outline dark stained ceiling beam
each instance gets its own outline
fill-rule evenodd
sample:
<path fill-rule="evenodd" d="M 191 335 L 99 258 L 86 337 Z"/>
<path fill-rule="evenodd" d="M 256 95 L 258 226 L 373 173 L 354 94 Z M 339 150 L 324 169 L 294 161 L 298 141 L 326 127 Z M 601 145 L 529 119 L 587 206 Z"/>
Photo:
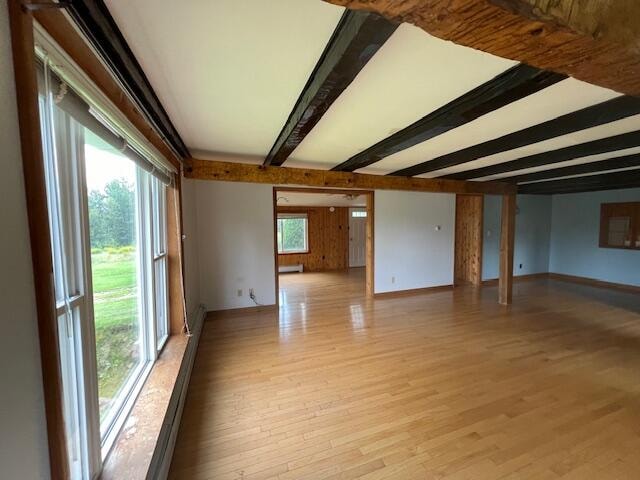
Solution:
<path fill-rule="evenodd" d="M 182 158 L 189 158 L 190 154 L 187 148 L 156 95 L 148 79 L 102 0 L 72 0 L 66 8 L 76 24 L 111 71 L 116 77 L 147 119 L 169 146 Z"/>
<path fill-rule="evenodd" d="M 373 13 L 345 10 L 343 15 L 319 60 L 309 78 L 287 120 L 265 160 L 264 165 L 281 166 L 290 155 L 319 121 L 332 104 L 351 83 L 366 64 L 393 33 L 399 24 Z"/>
<path fill-rule="evenodd" d="M 640 41 L 640 3 L 636 0 L 458 0 L 325 0 L 348 8 L 374 11 L 394 21 L 412 23 L 436 37 L 547 70 L 563 73 L 584 81 L 630 95 L 640 96 L 640 57 L 637 52 Z"/>
<path fill-rule="evenodd" d="M 618 135 L 541 153 L 497 164 L 447 175 L 438 178 L 454 179 L 461 180 L 476 179 L 488 176 L 540 166 L 547 165 L 603 153 L 619 151 L 629 148 L 640 147 L 640 130 Z"/>
<path fill-rule="evenodd" d="M 523 64 L 519 64 L 434 111 L 405 128 L 359 153 L 332 169 L 336 171 L 353 171 L 370 165 L 386 157 L 459 127 L 481 116 L 534 93 L 565 79 L 564 75 L 543 71 Z"/>
<path fill-rule="evenodd" d="M 503 136 L 456 151 L 435 158 L 391 173 L 391 175 L 408 176 L 414 176 L 458 165 L 481 158 L 564 135 L 619 120 L 633 115 L 640 114 L 640 98 L 628 96 L 620 96 L 613 99 L 569 113 L 553 119 Z"/>
<path fill-rule="evenodd" d="M 640 167 L 640 153 L 606 160 L 592 162 L 576 165 L 530 173 L 501 178 L 500 181 L 506 182 L 517 183 L 529 182 L 552 179 L 574 175 L 580 175 L 601 172 L 605 172 L 620 169 L 634 167 Z"/>
<path fill-rule="evenodd" d="M 633 170 L 585 176 L 544 182 L 532 183 L 518 186 L 518 193 L 523 194 L 557 194 L 572 193 L 629 188 L 640 187 L 640 169 Z"/>

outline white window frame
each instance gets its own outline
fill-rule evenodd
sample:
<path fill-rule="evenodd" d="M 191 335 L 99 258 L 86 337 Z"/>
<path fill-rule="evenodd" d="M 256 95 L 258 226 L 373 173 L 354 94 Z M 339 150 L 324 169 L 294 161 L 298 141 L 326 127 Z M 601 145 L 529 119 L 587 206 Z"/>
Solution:
<path fill-rule="evenodd" d="M 100 467 L 100 458 L 106 459 L 148 375 L 167 336 L 158 339 L 156 335 L 155 298 L 154 283 L 160 280 L 156 278 L 154 267 L 156 261 L 166 261 L 166 253 L 156 257 L 153 248 L 154 211 L 151 204 L 151 175 L 136 166 L 136 210 L 138 265 L 138 312 L 140 320 L 141 361 L 132 372 L 122 388 L 123 394 L 115 400 L 106 417 L 101 422 L 99 418 L 95 330 L 92 287 L 90 236 L 88 217 L 88 202 L 85 179 L 84 155 L 84 135 L 65 139 L 77 145 L 74 154 L 67 155 L 58 161 L 68 163 L 55 169 L 63 170 L 69 178 L 64 179 L 66 187 L 71 184 L 74 188 L 60 188 L 60 178 L 48 178 L 50 195 L 60 197 L 49 200 L 54 223 L 60 223 L 53 232 L 55 248 L 66 250 L 59 253 L 58 258 L 64 258 L 65 268 L 60 263 L 56 269 L 58 278 L 79 279 L 79 287 L 58 302 L 56 307 L 59 318 L 67 314 L 67 323 L 61 327 L 62 331 L 76 332 L 69 338 L 75 338 L 72 344 L 61 342 L 61 350 L 66 344 L 77 347 L 64 360 L 69 367 L 72 360 L 77 374 L 68 374 L 76 378 L 75 392 L 84 394 L 77 408 L 81 410 L 75 417 L 74 423 L 80 421 L 84 446 L 85 467 L 73 467 L 84 476 L 91 471 L 96 472 Z M 69 251 L 63 240 L 64 236 L 74 236 L 74 231 L 77 236 L 73 243 L 77 251 Z M 74 204 L 72 211 L 64 211 Z M 51 153 L 46 153 L 46 158 L 50 160 Z M 58 143 L 66 141 L 60 137 Z M 100 447 L 96 456 L 96 445 Z M 67 389 L 69 395 L 75 394 Z"/>
<path fill-rule="evenodd" d="M 307 213 L 278 213 L 276 221 L 277 223 L 276 230 L 279 231 L 280 220 L 295 219 L 304 219 L 304 238 L 305 244 L 304 249 L 284 250 L 284 238 L 281 242 L 283 249 L 281 249 L 279 243 L 277 246 L 278 254 L 284 255 L 291 254 L 305 254 L 309 253 L 309 244 L 308 225 L 309 221 Z M 283 228 L 281 231 L 284 232 Z"/>
<path fill-rule="evenodd" d="M 65 425 L 69 450 L 70 474 L 75 478 L 95 478 L 101 469 L 100 444 L 99 430 L 95 428 L 98 418 L 97 385 L 97 377 L 92 374 L 95 369 L 95 353 L 83 347 L 87 344 L 95 344 L 92 316 L 91 276 L 85 252 L 88 241 L 85 226 L 88 225 L 85 205 L 81 200 L 86 191 L 83 182 L 77 180 L 84 177 L 83 162 L 79 157 L 84 147 L 84 139 L 79 135 L 80 129 L 71 129 L 65 133 L 76 133 L 67 143 L 56 137 L 62 132 L 47 127 L 53 124 L 54 111 L 45 100 L 41 100 L 40 106 L 43 141 L 43 157 L 45 164 L 48 204 L 50 215 L 51 241 L 54 260 L 54 278 L 56 293 L 56 318 L 66 317 L 62 325 L 58 324 L 61 364 L 67 368 L 62 372 Z M 65 163 L 58 163 L 58 151 L 64 147 Z M 69 441 L 78 443 L 74 448 Z M 77 432 L 69 431 L 77 427 Z"/>
<path fill-rule="evenodd" d="M 166 186 L 156 179 L 152 177 L 150 190 L 151 200 L 151 218 L 154 223 L 152 229 L 153 243 L 152 241 L 153 263 L 152 271 L 154 304 L 153 308 L 154 316 L 156 351 L 160 352 L 168 340 L 170 332 L 169 319 L 168 286 L 168 258 L 167 219 L 167 201 Z M 159 268 L 164 274 L 164 278 L 158 278 Z"/>

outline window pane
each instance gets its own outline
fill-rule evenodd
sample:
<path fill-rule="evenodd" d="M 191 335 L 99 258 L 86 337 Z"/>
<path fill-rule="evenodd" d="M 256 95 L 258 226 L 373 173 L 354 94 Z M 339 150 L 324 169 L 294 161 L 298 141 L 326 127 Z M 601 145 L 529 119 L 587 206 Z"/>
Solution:
<path fill-rule="evenodd" d="M 352 217 L 355 218 L 363 218 L 367 217 L 367 212 L 365 211 L 352 211 Z"/>
<path fill-rule="evenodd" d="M 83 360 L 84 347 L 82 343 L 85 314 L 83 294 L 85 290 L 80 207 L 80 191 L 78 187 L 78 162 L 82 156 L 83 128 L 63 111 L 54 106 L 50 109 L 46 98 L 40 97 L 41 127 L 51 241 L 57 317 L 58 343 L 62 389 L 62 404 L 70 479 L 90 478 L 94 467 L 89 450 L 90 434 L 87 421 L 88 410 L 83 386 L 87 373 Z"/>
<path fill-rule="evenodd" d="M 278 251 L 281 252 L 283 251 L 282 240 L 282 219 L 278 219 L 277 222 L 277 243 Z"/>
<path fill-rule="evenodd" d="M 152 213 L 154 253 L 156 256 L 166 252 L 166 186 L 154 177 L 151 177 L 151 183 L 152 187 L 151 191 L 152 199 Z"/>
<path fill-rule="evenodd" d="M 284 217 L 278 219 L 278 249 L 280 253 L 295 252 L 303 252 L 307 250 L 307 217 Z"/>
<path fill-rule="evenodd" d="M 609 217 L 608 232 L 608 244 L 612 246 L 630 246 L 630 217 Z"/>
<path fill-rule="evenodd" d="M 77 358 L 79 354 L 77 351 L 75 341 L 77 334 L 74 330 L 79 314 L 77 307 L 72 312 L 64 313 L 58 317 L 58 321 L 60 366 L 62 379 L 63 402 L 65 425 L 65 433 L 67 441 L 67 450 L 71 478 L 82 478 L 83 470 L 83 447 L 81 427 L 81 414 L 82 410 L 81 395 L 78 389 L 80 374 L 77 370 Z"/>
<path fill-rule="evenodd" d="M 305 250 L 305 219 L 287 219 L 283 220 L 284 229 L 283 246 L 284 250 Z"/>
<path fill-rule="evenodd" d="M 161 347 L 168 334 L 168 319 L 167 312 L 168 308 L 167 303 L 167 283 L 166 270 L 167 258 L 166 256 L 154 261 L 155 291 L 155 309 L 157 325 L 157 341 L 158 349 Z"/>
<path fill-rule="evenodd" d="M 133 162 L 86 130 L 85 135 L 86 176 L 89 213 L 94 312 L 101 434 L 105 436 L 128 391 L 127 381 L 134 376 L 143 361 L 143 341 L 140 310 L 139 261 L 137 222 L 136 168 Z"/>

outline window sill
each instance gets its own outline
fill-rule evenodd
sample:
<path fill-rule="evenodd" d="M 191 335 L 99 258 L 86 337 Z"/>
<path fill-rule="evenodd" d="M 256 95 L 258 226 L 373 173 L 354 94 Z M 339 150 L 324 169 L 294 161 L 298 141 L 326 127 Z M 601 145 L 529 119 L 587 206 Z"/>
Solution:
<path fill-rule="evenodd" d="M 278 252 L 278 255 L 297 255 L 308 254 L 311 252 L 308 250 L 304 250 L 306 251 L 294 251 L 282 252 Z"/>
<path fill-rule="evenodd" d="M 131 411 L 115 441 L 110 453 L 106 459 L 101 476 L 101 480 L 122 479 L 142 479 L 146 477 L 163 423 L 186 350 L 189 338 L 182 335 L 173 335 L 167 340 L 162 352 L 153 366 L 150 373 L 137 398 Z"/>
<path fill-rule="evenodd" d="M 600 243 L 599 248 L 613 249 L 624 250 L 640 250 L 640 245 L 638 246 L 614 246 L 605 244 L 601 244 Z"/>

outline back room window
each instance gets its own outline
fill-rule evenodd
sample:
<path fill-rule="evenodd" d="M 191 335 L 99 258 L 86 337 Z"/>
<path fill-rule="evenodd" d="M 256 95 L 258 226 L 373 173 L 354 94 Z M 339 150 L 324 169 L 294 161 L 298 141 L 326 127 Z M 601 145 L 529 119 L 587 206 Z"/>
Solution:
<path fill-rule="evenodd" d="M 291 253 L 308 253 L 308 218 L 306 214 L 278 214 L 277 221 L 277 235 L 278 253 L 282 254 Z"/>

